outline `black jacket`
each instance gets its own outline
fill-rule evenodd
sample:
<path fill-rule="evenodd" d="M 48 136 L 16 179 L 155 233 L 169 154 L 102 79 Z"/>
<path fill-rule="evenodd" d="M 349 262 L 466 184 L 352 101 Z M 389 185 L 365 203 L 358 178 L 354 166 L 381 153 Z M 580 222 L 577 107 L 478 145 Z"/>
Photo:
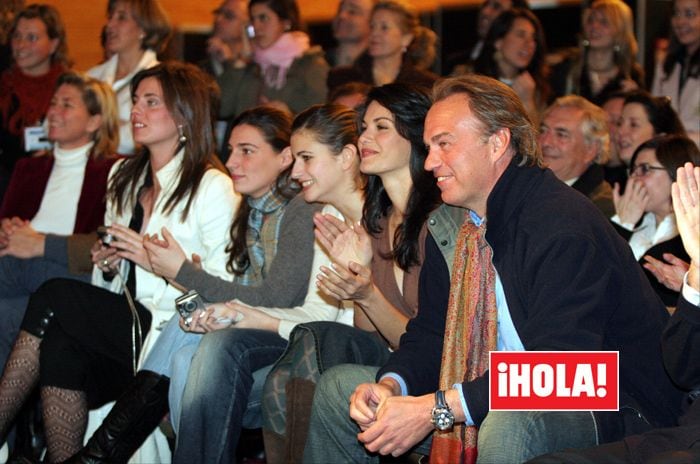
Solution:
<path fill-rule="evenodd" d="M 652 426 L 672 426 L 680 413 L 681 393 L 670 381 L 664 370 L 659 347 L 662 331 L 669 317 L 663 304 L 650 286 L 627 245 L 593 204 L 555 178 L 552 171 L 528 167 L 518 167 L 515 159 L 496 184 L 488 199 L 486 238 L 493 250 L 493 262 L 502 282 L 511 318 L 526 350 L 620 350 L 620 406 L 641 412 Z M 411 395 L 420 395 L 437 390 L 446 312 L 446 297 L 435 295 L 445 291 L 444 276 L 433 266 L 434 250 L 427 245 L 424 269 L 432 270 L 432 275 L 421 278 L 419 314 L 408 325 L 399 348 L 379 372 L 378 378 L 386 372 L 396 372 L 406 380 Z M 488 373 L 462 385 L 471 417 L 478 426 L 488 414 Z M 596 413 L 601 439 L 605 441 L 620 439 L 625 432 L 620 415 L 616 413 Z"/>

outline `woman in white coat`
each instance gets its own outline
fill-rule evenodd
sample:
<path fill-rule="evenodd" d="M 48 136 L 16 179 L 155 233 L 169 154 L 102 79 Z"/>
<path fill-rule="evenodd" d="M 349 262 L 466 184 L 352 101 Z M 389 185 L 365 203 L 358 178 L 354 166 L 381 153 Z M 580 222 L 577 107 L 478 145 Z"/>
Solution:
<path fill-rule="evenodd" d="M 202 267 L 212 274 L 227 278 L 225 249 L 228 229 L 238 202 L 234 195 L 231 180 L 214 154 L 213 109 L 218 98 L 217 88 L 211 79 L 193 65 L 166 63 L 137 73 L 132 82 L 133 109 L 131 118 L 135 141 L 143 146 L 137 155 L 115 165 L 108 184 L 106 222 L 113 238 L 109 246 L 99 241 L 91 248 L 94 265 L 93 284 L 57 278 L 48 282 L 32 295 L 20 332 L 0 382 L 0 433 L 5 433 L 22 402 L 38 382 L 40 386 L 50 463 L 64 461 L 80 449 L 89 409 L 113 400 L 132 382 L 138 357 L 149 329 L 170 318 L 173 312 L 173 300 L 183 292 L 152 271 L 143 243 L 145 239 L 167 227 L 185 251 L 200 256 Z M 159 389 L 158 381 L 136 377 L 144 388 Z"/>

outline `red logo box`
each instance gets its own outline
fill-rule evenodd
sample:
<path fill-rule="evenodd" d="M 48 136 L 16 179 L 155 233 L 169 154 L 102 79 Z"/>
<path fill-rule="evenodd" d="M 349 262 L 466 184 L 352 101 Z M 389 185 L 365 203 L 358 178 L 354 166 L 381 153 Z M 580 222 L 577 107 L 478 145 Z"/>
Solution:
<path fill-rule="evenodd" d="M 490 410 L 524 410 L 579 411 L 610 411 L 619 409 L 618 381 L 619 377 L 619 352 L 607 351 L 491 351 L 490 356 L 489 387 L 490 391 Z"/>

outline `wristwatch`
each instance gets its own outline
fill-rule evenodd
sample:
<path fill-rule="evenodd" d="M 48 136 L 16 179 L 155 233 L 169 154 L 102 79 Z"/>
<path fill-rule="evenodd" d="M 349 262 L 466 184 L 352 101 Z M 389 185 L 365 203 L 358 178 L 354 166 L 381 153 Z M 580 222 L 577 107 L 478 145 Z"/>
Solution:
<path fill-rule="evenodd" d="M 432 410 L 431 415 L 431 422 L 436 430 L 441 431 L 445 431 L 451 429 L 454 424 L 454 415 L 445 400 L 444 390 L 438 390 L 435 394 L 435 405 Z"/>

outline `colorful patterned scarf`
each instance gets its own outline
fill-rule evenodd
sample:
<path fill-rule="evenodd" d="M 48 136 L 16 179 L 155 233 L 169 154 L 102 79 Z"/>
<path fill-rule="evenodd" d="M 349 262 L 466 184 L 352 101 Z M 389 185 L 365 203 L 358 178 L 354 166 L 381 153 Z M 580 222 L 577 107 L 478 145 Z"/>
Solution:
<path fill-rule="evenodd" d="M 492 249 L 485 240 L 486 224 L 485 220 L 479 228 L 470 220 L 466 220 L 461 228 L 457 240 L 449 298 L 440 375 L 440 389 L 447 390 L 452 388 L 454 384 L 472 380 L 484 374 L 489 365 L 489 351 L 497 350 L 497 313 L 495 292 L 496 274 L 492 262 Z M 434 432 L 430 457 L 430 463 L 475 463 L 477 454 L 477 427 L 463 424 L 456 424 L 452 431 Z"/>

